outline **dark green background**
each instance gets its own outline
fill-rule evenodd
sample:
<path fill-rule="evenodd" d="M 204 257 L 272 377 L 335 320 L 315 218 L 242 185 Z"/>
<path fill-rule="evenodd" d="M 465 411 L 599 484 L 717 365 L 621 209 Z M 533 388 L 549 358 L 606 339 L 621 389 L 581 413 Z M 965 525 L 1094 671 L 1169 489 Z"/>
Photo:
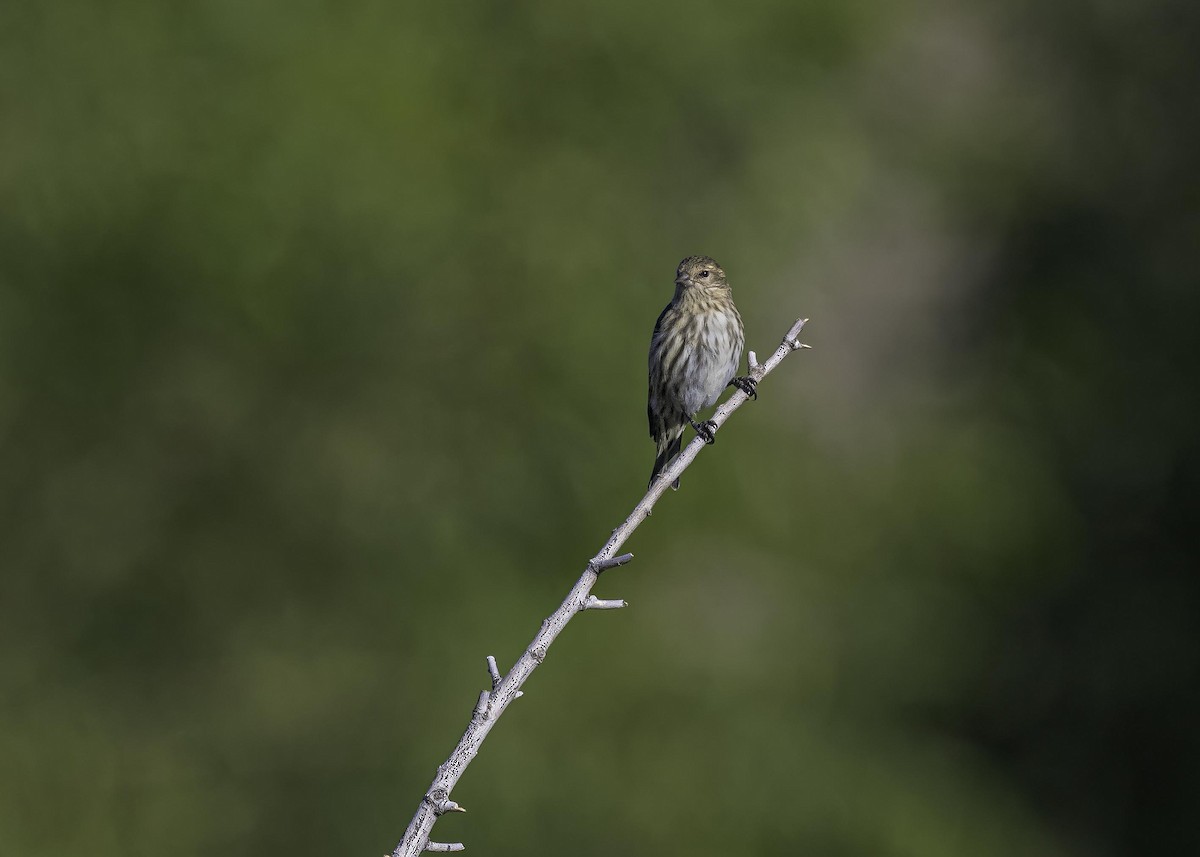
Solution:
<path fill-rule="evenodd" d="M 629 600 L 624 612 L 584 615 L 568 628 L 454 793 L 470 814 L 442 819 L 435 832 L 481 855 L 1177 855 L 1199 850 L 1197 493 L 1200 488 L 1198 6 L 1193 2 L 750 0 L 743 2 L 112 2 L 0 6 L 0 855 L 369 855 L 391 849 L 466 721 L 492 653 L 507 667 L 640 494 L 653 458 L 644 415 L 646 341 L 682 255 L 713 254 L 729 271 L 751 345 L 763 357 L 801 314 L 814 350 L 787 360 L 628 544 L 638 562 L 603 578 L 597 594 Z"/>

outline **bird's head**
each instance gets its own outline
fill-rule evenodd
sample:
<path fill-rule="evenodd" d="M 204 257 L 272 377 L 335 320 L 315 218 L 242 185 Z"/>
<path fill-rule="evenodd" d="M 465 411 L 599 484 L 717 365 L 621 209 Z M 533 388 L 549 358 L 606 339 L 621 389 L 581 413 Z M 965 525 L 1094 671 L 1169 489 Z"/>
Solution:
<path fill-rule="evenodd" d="M 728 290 L 729 286 L 724 269 L 714 259 L 706 256 L 691 256 L 682 260 L 678 268 L 675 281 L 677 286 L 682 289 L 696 289 L 704 291 L 715 290 Z"/>

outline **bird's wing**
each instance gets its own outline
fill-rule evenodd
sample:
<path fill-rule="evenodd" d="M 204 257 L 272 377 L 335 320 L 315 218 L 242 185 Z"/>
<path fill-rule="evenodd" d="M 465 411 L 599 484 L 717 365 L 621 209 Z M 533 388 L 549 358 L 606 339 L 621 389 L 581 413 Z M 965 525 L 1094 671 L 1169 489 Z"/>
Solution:
<path fill-rule="evenodd" d="M 657 318 L 652 334 L 649 352 L 649 379 L 647 403 L 647 414 L 651 439 L 657 440 L 654 409 L 653 408 L 653 390 L 656 346 L 664 319 L 671 306 L 669 302 Z"/>

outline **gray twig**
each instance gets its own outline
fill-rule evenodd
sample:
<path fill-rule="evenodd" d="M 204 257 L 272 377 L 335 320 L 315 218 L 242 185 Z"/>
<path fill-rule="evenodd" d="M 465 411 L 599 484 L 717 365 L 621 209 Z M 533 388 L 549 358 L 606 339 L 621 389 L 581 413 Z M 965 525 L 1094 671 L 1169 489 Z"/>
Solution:
<path fill-rule="evenodd" d="M 625 565 L 631 562 L 634 558 L 633 553 L 626 553 L 618 556 L 602 560 L 594 559 L 589 562 L 589 567 L 598 574 L 611 568 Z"/>
<path fill-rule="evenodd" d="M 599 610 L 618 609 L 628 606 L 627 602 L 623 600 L 602 600 L 593 595 L 589 595 L 582 605 L 582 610 Z"/>
<path fill-rule="evenodd" d="M 617 551 L 652 511 L 654 504 L 706 446 L 704 440 L 697 435 L 660 475 L 624 522 L 613 531 L 607 543 L 587 564 L 581 576 L 558 608 L 545 620 L 536 636 L 507 674 L 501 678 L 493 656 L 487 659 L 492 688 L 481 692 L 466 730 L 448 759 L 439 769 L 401 840 L 392 852 L 392 857 L 416 857 L 423 851 L 463 851 L 462 843 L 435 843 L 428 840 L 436 818 L 447 812 L 464 812 L 460 806 L 449 799 L 449 794 L 510 702 L 522 695 L 521 687 L 546 656 L 549 647 L 570 620 L 584 609 L 612 609 L 627 606 L 623 600 L 602 600 L 590 594 L 602 571 L 631 562 L 632 554 L 617 555 Z M 799 319 L 791 327 L 774 353 L 761 365 L 753 351 L 748 356 L 749 376 L 758 383 L 793 351 L 810 347 L 798 341 L 798 336 L 808 319 Z M 749 397 L 739 388 L 718 408 L 712 418 L 718 429 Z"/>

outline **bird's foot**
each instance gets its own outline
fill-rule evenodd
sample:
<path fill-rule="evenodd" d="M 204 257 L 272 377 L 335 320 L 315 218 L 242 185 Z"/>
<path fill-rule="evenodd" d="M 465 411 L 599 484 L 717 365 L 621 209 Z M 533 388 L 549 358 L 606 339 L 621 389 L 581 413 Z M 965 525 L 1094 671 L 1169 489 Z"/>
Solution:
<path fill-rule="evenodd" d="M 756 392 L 757 381 L 749 376 L 740 376 L 735 378 L 730 381 L 728 386 L 733 386 L 740 390 L 752 399 L 757 400 L 757 390 Z"/>
<path fill-rule="evenodd" d="M 698 435 L 704 440 L 706 444 L 711 445 L 715 443 L 715 433 L 718 427 L 714 420 L 708 420 L 698 424 L 694 421 L 690 421 L 691 425 Z"/>

